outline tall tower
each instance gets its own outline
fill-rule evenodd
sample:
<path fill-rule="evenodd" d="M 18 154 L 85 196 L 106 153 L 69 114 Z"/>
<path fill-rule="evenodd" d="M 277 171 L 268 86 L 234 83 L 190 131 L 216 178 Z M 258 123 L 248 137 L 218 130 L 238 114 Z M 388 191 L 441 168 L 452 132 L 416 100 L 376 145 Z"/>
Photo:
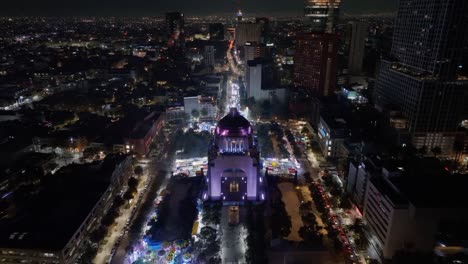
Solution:
<path fill-rule="evenodd" d="M 349 49 L 348 67 L 350 75 L 358 75 L 362 73 L 362 69 L 364 56 L 365 46 L 365 40 L 367 36 L 368 24 L 365 22 L 354 21 L 349 23 L 347 28 L 350 37 L 347 45 Z"/>
<path fill-rule="evenodd" d="M 165 19 L 166 25 L 166 30 L 170 38 L 177 40 L 183 34 L 184 30 L 184 14 L 180 12 L 167 12 L 166 15 Z"/>
<path fill-rule="evenodd" d="M 304 0 L 304 6 L 305 4 L 304 11 L 305 15 L 308 20 L 307 23 L 308 30 L 311 31 L 333 33 L 338 19 L 341 0 Z"/>
<path fill-rule="evenodd" d="M 449 154 L 452 149 L 457 128 L 461 120 L 468 87 L 467 81 L 457 77 L 457 71 L 461 61 L 463 45 L 467 37 L 468 5 L 467 0 L 400 0 L 394 31 L 391 53 L 391 58 L 382 60 L 380 70 L 375 89 L 375 99 L 377 107 L 387 113 L 397 110 L 406 118 L 406 129 L 412 144 L 416 147 L 426 146 L 430 148 L 437 146 L 442 148 L 444 154 Z"/>
<path fill-rule="evenodd" d="M 296 49 L 294 57 L 294 86 L 302 90 L 310 96 L 319 97 L 332 95 L 336 88 L 336 82 L 337 66 L 336 62 L 337 46 L 337 39 L 334 34 L 315 32 L 301 32 L 296 35 Z"/>
<path fill-rule="evenodd" d="M 240 9 L 237 11 L 236 18 L 237 16 L 237 21 L 240 22 L 243 20 L 243 14 L 241 10 Z"/>

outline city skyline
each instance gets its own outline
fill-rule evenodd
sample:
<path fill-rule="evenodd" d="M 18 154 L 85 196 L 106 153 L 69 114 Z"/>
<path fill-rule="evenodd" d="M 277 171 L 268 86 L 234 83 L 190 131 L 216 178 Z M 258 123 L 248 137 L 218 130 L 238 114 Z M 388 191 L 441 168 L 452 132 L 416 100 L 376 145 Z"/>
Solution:
<path fill-rule="evenodd" d="M 20 0 L 5 3 L 0 11 L 0 226 L 0 263 L 59 264 L 304 264 L 468 264 L 468 196 L 464 196 L 468 178 L 468 0 L 200 0 L 196 1 L 50 0 Z"/>
<path fill-rule="evenodd" d="M 234 17 L 236 9 L 241 8 L 246 16 L 257 15 L 285 16 L 292 15 L 303 15 L 303 0 L 283 1 L 274 1 L 262 0 L 251 2 L 236 0 L 223 1 L 205 0 L 194 2 L 187 2 L 182 0 L 150 2 L 141 0 L 129 1 L 124 1 L 120 0 L 116 1 L 104 0 L 98 2 L 89 0 L 75 2 L 70 1 L 50 0 L 40 1 L 23 0 L 19 1 L 11 1 L 4 3 L 0 12 L 0 16 L 114 16 L 158 16 L 162 15 L 167 11 L 175 10 L 184 12 L 188 15 L 211 15 L 233 13 Z M 396 0 L 350 0 L 342 2 L 342 14 L 352 14 L 387 13 L 396 12 Z"/>

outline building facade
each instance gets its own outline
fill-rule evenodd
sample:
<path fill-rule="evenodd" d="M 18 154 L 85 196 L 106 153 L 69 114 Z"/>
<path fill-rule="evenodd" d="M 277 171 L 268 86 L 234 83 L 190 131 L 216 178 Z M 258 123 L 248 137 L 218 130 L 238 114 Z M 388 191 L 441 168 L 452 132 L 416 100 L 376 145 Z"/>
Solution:
<path fill-rule="evenodd" d="M 341 0 L 304 0 L 304 13 L 308 21 L 307 28 L 311 31 L 325 32 L 329 33 L 333 33 L 338 19 Z"/>
<path fill-rule="evenodd" d="M 212 45 L 206 45 L 204 48 L 204 61 L 207 66 L 215 67 L 215 47 Z"/>
<path fill-rule="evenodd" d="M 320 115 L 320 121 L 318 127 L 318 142 L 321 148 L 324 157 L 329 158 L 337 158 L 341 157 L 340 151 L 343 143 L 345 139 L 349 136 L 349 132 L 345 120 L 339 118 L 335 119 L 326 115 Z"/>
<path fill-rule="evenodd" d="M 368 29 L 368 25 L 366 22 L 354 21 L 348 24 L 349 43 L 348 45 L 349 49 L 348 60 L 348 68 L 349 74 L 353 75 L 357 75 L 362 74 L 362 69 L 365 49 L 365 45 L 367 34 Z"/>
<path fill-rule="evenodd" d="M 309 95 L 318 97 L 332 95 L 336 91 L 337 61 L 337 39 L 335 35 L 326 33 L 311 33 L 303 32 L 297 34 L 296 51 L 294 57 L 294 86 L 305 91 Z"/>
<path fill-rule="evenodd" d="M 242 22 L 237 25 L 235 31 L 235 42 L 237 47 L 242 47 L 246 43 L 251 42 L 260 43 L 260 39 L 262 30 L 262 24 L 252 23 L 246 23 Z"/>
<path fill-rule="evenodd" d="M 265 45 L 257 43 L 246 43 L 244 46 L 244 59 L 245 63 L 246 63 L 251 60 L 253 60 L 257 58 L 261 58 L 265 57 L 266 52 L 266 48 Z"/>
<path fill-rule="evenodd" d="M 375 89 L 375 99 L 378 109 L 386 113 L 396 110 L 402 113 L 407 122 L 411 143 L 418 148 L 425 146 L 429 149 L 436 146 L 441 147 L 444 154 L 448 154 L 452 151 L 457 129 L 462 119 L 464 103 L 467 99 L 468 81 L 458 78 L 459 67 L 464 44 L 467 34 L 467 24 L 468 3 L 462 0 L 430 1 L 416 1 L 402 0 L 399 5 L 396 21 L 391 52 L 391 57 L 382 61 Z"/>
<path fill-rule="evenodd" d="M 176 40 L 184 33 L 184 14 L 180 12 L 169 12 L 165 14 L 166 30 L 170 38 Z"/>
<path fill-rule="evenodd" d="M 81 254 L 86 241 L 99 224 L 102 218 L 112 205 L 114 199 L 128 180 L 132 173 L 132 157 L 125 155 L 109 155 L 98 167 L 79 164 L 68 165 L 73 168 L 65 167 L 55 173 L 65 173 L 67 180 L 62 180 L 61 185 L 72 184 L 78 190 L 71 190 L 67 193 L 63 194 L 57 191 L 53 191 L 54 198 L 59 200 L 64 199 L 63 206 L 61 203 L 39 204 L 45 208 L 39 212 L 27 212 L 31 216 L 21 219 L 14 219 L 8 223 L 3 222 L 0 231 L 0 261 L 5 264 L 24 263 L 60 264 L 73 264 Z M 81 189 L 85 183 L 94 186 L 88 189 Z M 74 177 L 81 179 L 69 182 Z M 66 171 L 72 169 L 72 174 Z M 82 210 L 87 207 L 90 210 Z M 70 205 L 77 205 L 76 208 Z"/>
<path fill-rule="evenodd" d="M 427 252 L 433 251 L 439 244 L 454 247 L 463 248 L 463 241 L 450 238 L 455 232 L 459 232 L 460 228 L 468 219 L 467 206 L 467 199 L 461 196 L 467 182 L 466 175 L 449 174 L 442 172 L 436 175 L 429 175 L 424 173 L 425 168 L 419 168 L 415 174 L 409 174 L 405 171 L 389 170 L 383 169 L 379 176 L 372 177 L 368 182 L 363 216 L 370 229 L 370 244 L 383 259 L 390 259 L 399 251 L 410 245 L 412 249 Z M 434 171 L 431 166 L 436 162 L 428 160 L 424 167 L 431 167 L 430 171 Z M 456 226 L 450 231 L 450 226 Z M 433 194 L 439 192 L 438 196 Z"/>
<path fill-rule="evenodd" d="M 184 109 L 186 116 L 190 117 L 191 120 L 197 119 L 200 121 L 206 121 L 210 122 L 215 120 L 217 116 L 217 111 L 216 102 L 213 96 L 203 96 L 199 96 L 187 97 L 184 98 Z M 194 113 L 198 113 L 198 117 L 194 117 Z"/>
<path fill-rule="evenodd" d="M 225 32 L 224 25 L 221 23 L 214 23 L 209 25 L 210 39 L 210 40 L 215 41 L 224 41 Z"/>
<path fill-rule="evenodd" d="M 124 138 L 125 149 L 125 153 L 133 152 L 139 155 L 143 156 L 148 154 L 150 150 L 150 146 L 153 141 L 154 137 L 157 135 L 164 125 L 164 114 L 154 112 L 148 116 L 141 122 L 136 125 L 128 137 Z"/>

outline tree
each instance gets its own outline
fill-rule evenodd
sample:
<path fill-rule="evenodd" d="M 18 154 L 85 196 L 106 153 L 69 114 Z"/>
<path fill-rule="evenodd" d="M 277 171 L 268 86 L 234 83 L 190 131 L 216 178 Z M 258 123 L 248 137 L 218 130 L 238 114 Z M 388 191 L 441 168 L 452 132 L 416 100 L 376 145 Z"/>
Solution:
<path fill-rule="evenodd" d="M 141 176 L 143 173 L 143 168 L 140 166 L 136 166 L 134 170 L 134 174 L 138 175 L 136 176 Z"/>
<path fill-rule="evenodd" d="M 363 250 L 367 249 L 369 245 L 369 242 L 366 237 L 360 234 L 358 238 L 356 240 L 355 238 L 355 243 L 358 249 Z"/>
<path fill-rule="evenodd" d="M 194 109 L 191 111 L 192 117 L 197 118 L 201 117 L 200 116 L 200 114 L 198 110 L 196 109 Z"/>
<path fill-rule="evenodd" d="M 362 219 L 357 218 L 351 227 L 351 229 L 355 232 L 361 234 L 359 233 L 364 233 L 364 225 Z"/>
<path fill-rule="evenodd" d="M 128 190 L 124 193 L 123 198 L 128 201 L 132 199 L 134 195 L 132 194 L 134 193 L 129 190 Z"/>
<path fill-rule="evenodd" d="M 138 181 L 135 177 L 131 177 L 128 181 L 128 185 L 131 190 L 136 190 L 136 188 L 138 185 Z"/>
<path fill-rule="evenodd" d="M 322 240 L 320 236 L 316 234 L 315 228 L 308 226 L 302 226 L 299 230 L 298 232 L 302 239 L 306 242 L 311 244 L 320 245 L 322 242 Z"/>
<path fill-rule="evenodd" d="M 117 208 L 123 205 L 125 201 L 124 200 L 119 194 L 118 196 L 116 196 L 113 202 L 113 206 Z"/>
<path fill-rule="evenodd" d="M 419 154 L 422 156 L 428 155 L 427 154 L 427 146 L 422 146 L 422 147 L 418 149 Z"/>
<path fill-rule="evenodd" d="M 107 232 L 107 228 L 103 226 L 101 226 L 93 232 L 92 232 L 90 236 L 90 240 L 94 243 L 98 243 L 103 240 Z"/>
<path fill-rule="evenodd" d="M 264 100 L 261 104 L 262 111 L 265 112 L 269 113 L 271 109 L 271 104 L 269 100 Z"/>
<path fill-rule="evenodd" d="M 342 190 L 341 188 L 337 186 L 333 186 L 331 190 L 330 189 L 330 194 L 334 196 L 341 196 L 342 194 Z"/>
<path fill-rule="evenodd" d="M 459 161 L 463 151 L 465 150 L 465 146 L 463 141 L 457 140 L 456 140 L 454 144 L 455 158 L 456 161 Z"/>
<path fill-rule="evenodd" d="M 208 110 L 204 107 L 203 107 L 200 112 L 201 116 L 206 117 L 208 114 Z"/>
<path fill-rule="evenodd" d="M 316 224 L 317 224 L 315 215 L 312 213 L 308 213 L 302 217 L 303 222 L 309 226 L 309 227 L 314 228 L 315 228 Z"/>
<path fill-rule="evenodd" d="M 54 162 L 51 162 L 45 165 L 45 170 L 47 171 L 51 171 L 55 170 L 58 166 L 58 164 Z"/>
<path fill-rule="evenodd" d="M 310 172 L 305 172 L 303 175 L 307 182 L 308 181 L 312 181 L 311 174 Z"/>
<path fill-rule="evenodd" d="M 114 222 L 115 220 L 116 219 L 111 216 L 113 215 L 107 214 L 108 215 L 104 216 L 101 222 L 102 225 L 108 227 L 112 225 Z"/>
<path fill-rule="evenodd" d="M 209 257 L 208 264 L 218 264 L 222 263 L 221 258 L 218 256 L 214 256 L 210 258 Z"/>
<path fill-rule="evenodd" d="M 348 196 L 346 195 L 344 196 L 343 196 L 341 200 L 340 207 L 346 210 L 348 210 L 352 208 L 352 205 L 350 201 Z"/>
<path fill-rule="evenodd" d="M 442 153 L 442 149 L 438 146 L 436 146 L 432 148 L 431 151 L 434 155 L 436 157 Z"/>
<path fill-rule="evenodd" d="M 204 224 L 211 224 L 216 225 L 220 223 L 221 213 L 221 208 L 216 204 L 212 204 L 209 202 L 205 202 L 203 206 L 203 207 L 202 213 L 203 212 L 202 220 Z"/>
<path fill-rule="evenodd" d="M 100 150 L 99 148 L 93 147 L 87 147 L 83 152 L 83 157 L 86 159 L 94 159 L 97 154 L 99 154 Z"/>
<path fill-rule="evenodd" d="M 413 145 L 409 144 L 408 145 L 404 145 L 400 150 L 400 154 L 402 158 L 406 160 L 415 157 L 418 151 Z"/>
<path fill-rule="evenodd" d="M 204 240 L 205 241 L 212 241 L 216 239 L 216 229 L 213 228 L 208 226 L 204 226 L 206 227 L 201 228 L 199 235 L 200 239 Z"/>
<path fill-rule="evenodd" d="M 18 185 L 19 184 L 30 185 L 34 185 L 40 182 L 44 177 L 44 172 L 42 168 L 37 166 L 28 166 L 21 171 L 15 179 Z"/>

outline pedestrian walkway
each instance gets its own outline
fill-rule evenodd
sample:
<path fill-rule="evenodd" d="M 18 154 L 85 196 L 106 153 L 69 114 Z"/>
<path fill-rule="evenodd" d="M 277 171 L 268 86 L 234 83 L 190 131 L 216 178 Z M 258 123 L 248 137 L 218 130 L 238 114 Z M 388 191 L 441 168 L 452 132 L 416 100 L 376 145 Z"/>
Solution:
<path fill-rule="evenodd" d="M 246 263 L 245 258 L 246 246 L 245 244 L 246 230 L 243 225 L 243 213 L 240 211 L 241 223 L 235 226 L 229 225 L 229 207 L 225 206 L 222 208 L 221 221 L 221 228 L 222 232 L 221 245 L 221 251 L 222 263 L 225 264 L 231 263 L 242 264 Z"/>
<path fill-rule="evenodd" d="M 291 220 L 291 231 L 289 235 L 286 239 L 293 241 L 303 241 L 299 234 L 299 230 L 303 225 L 302 219 L 299 211 L 300 203 L 295 190 L 293 184 L 288 182 L 284 182 L 277 185 L 280 190 L 282 195 L 282 200 L 285 204 L 285 208 Z"/>

